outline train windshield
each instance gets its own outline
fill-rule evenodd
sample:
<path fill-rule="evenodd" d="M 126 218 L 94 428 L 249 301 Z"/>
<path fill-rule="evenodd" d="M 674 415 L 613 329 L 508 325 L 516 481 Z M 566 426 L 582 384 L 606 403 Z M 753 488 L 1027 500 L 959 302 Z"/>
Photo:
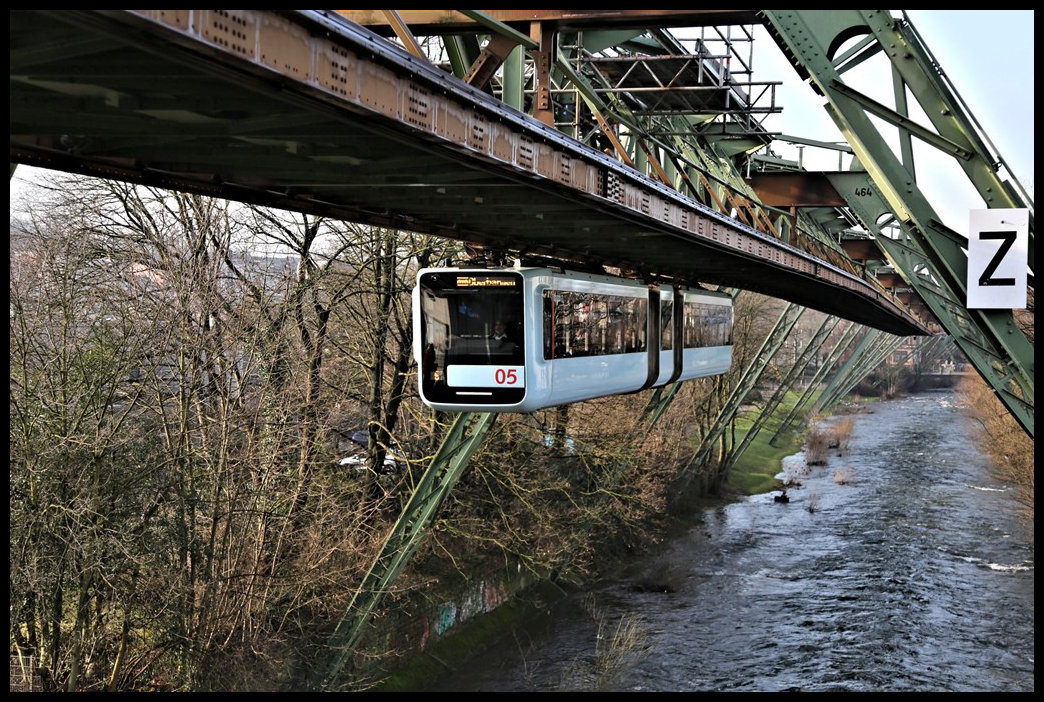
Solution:
<path fill-rule="evenodd" d="M 525 333 L 523 313 L 523 278 L 518 272 L 448 271 L 423 272 L 418 281 L 421 312 L 421 393 L 430 402 L 498 405 L 519 403 L 525 395 Z"/>

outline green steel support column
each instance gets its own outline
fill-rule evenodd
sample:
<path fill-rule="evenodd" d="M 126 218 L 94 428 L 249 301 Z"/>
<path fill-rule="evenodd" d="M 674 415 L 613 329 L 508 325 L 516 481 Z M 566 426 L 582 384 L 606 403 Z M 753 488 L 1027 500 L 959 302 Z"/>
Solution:
<path fill-rule="evenodd" d="M 958 319 L 950 312 L 955 305 L 965 308 L 967 265 L 966 239 L 946 227 L 918 186 L 911 148 L 902 148 L 903 163 L 870 117 L 884 121 L 899 131 L 901 148 L 912 136 L 954 158 L 989 208 L 1028 208 L 1031 214 L 1029 267 L 1033 268 L 1032 202 L 1021 187 L 997 175 L 1004 160 L 990 151 L 987 139 L 907 19 L 897 20 L 887 10 L 763 10 L 767 26 L 797 69 L 808 76 L 817 92 L 826 98 L 828 111 L 873 182 L 872 194 L 880 196 L 903 230 L 904 241 L 878 236 L 876 241 L 903 277 L 915 287 L 970 361 L 1031 438 L 1034 434 L 1034 346 L 1015 324 L 1012 310 L 966 310 Z M 841 74 L 879 53 L 891 62 L 896 94 L 904 97 L 891 109 L 846 84 Z M 910 91 L 937 132 L 919 125 L 906 114 L 905 95 Z M 869 212 L 857 213 L 867 229 L 874 232 L 883 212 Z M 863 41 L 850 50 L 836 54 L 846 38 L 865 35 Z M 926 271 L 932 279 L 932 287 L 943 291 L 942 298 L 922 290 Z"/>
<path fill-rule="evenodd" d="M 869 342 L 863 351 L 858 352 L 853 358 L 854 363 L 846 369 L 847 373 L 836 378 L 829 393 L 824 392 L 813 406 L 812 412 L 816 414 L 829 411 L 844 397 L 848 395 L 856 384 L 886 360 L 889 355 L 901 345 L 903 338 L 881 332 L 877 330 L 871 330 L 865 340 Z"/>
<path fill-rule="evenodd" d="M 820 366 L 815 376 L 809 384 L 804 394 L 792 409 L 790 414 L 784 419 L 776 433 L 769 441 L 770 445 L 776 445 L 776 441 L 789 429 L 796 418 L 800 417 L 813 418 L 813 413 L 807 407 L 815 393 L 815 389 L 820 386 L 833 369 L 843 354 L 844 350 L 850 346 L 861 328 L 854 323 L 850 322 L 830 353 Z"/>
<path fill-rule="evenodd" d="M 854 337 L 849 340 L 849 344 L 856 343 L 855 347 L 849 355 L 847 360 L 829 382 L 812 407 L 810 415 L 820 414 L 824 407 L 831 407 L 852 388 L 861 376 L 857 376 L 855 381 L 850 381 L 857 371 L 856 367 L 867 354 L 873 343 L 879 337 L 879 332 L 870 328 L 860 327 L 859 329 L 864 332 L 857 342 Z"/>
<path fill-rule="evenodd" d="M 857 367 L 858 373 L 854 375 L 848 388 L 845 393 L 846 396 L 856 384 L 887 361 L 890 355 L 897 351 L 903 342 L 902 338 L 884 334 L 879 337 L 878 341 Z M 909 357 L 909 351 L 904 351 L 895 365 L 902 365 Z M 833 405 L 824 408 L 828 411 Z"/>
<path fill-rule="evenodd" d="M 509 55 L 503 66 L 503 89 L 501 100 L 508 105 L 520 111 L 524 111 L 524 83 L 525 53 L 522 47 L 516 47 Z"/>
<path fill-rule="evenodd" d="M 840 321 L 838 317 L 826 317 L 813 337 L 782 380 L 756 420 L 735 449 L 730 454 L 724 466 L 725 471 L 730 470 L 737 460 L 771 419 L 782 401 L 798 379 L 802 376 L 811 359 L 817 354 L 819 349 Z"/>
<path fill-rule="evenodd" d="M 938 343 L 933 347 L 932 360 L 937 362 L 947 356 L 952 356 L 957 349 L 956 345 L 952 337 L 933 337 Z"/>
<path fill-rule="evenodd" d="M 918 339 L 919 342 L 916 350 L 917 358 L 915 365 L 916 368 L 924 368 L 940 358 L 949 345 L 943 342 L 950 339 L 949 337 L 937 336 L 933 337 L 922 337 Z"/>
<path fill-rule="evenodd" d="M 860 358 L 854 366 L 852 375 L 848 378 L 841 394 L 833 400 L 833 404 L 822 404 L 823 411 L 828 411 L 845 396 L 847 396 L 856 385 L 888 359 L 891 354 L 897 350 L 902 343 L 903 338 L 880 332 L 876 337 L 864 357 Z"/>
<path fill-rule="evenodd" d="M 668 184 L 672 186 L 675 189 L 681 191 L 679 174 L 673 158 L 666 158 L 662 163 L 664 170 L 667 175 Z"/>
<path fill-rule="evenodd" d="M 785 340 L 806 308 L 792 303 L 788 303 L 751 363 L 745 370 L 706 434 L 700 446 L 688 463 L 685 470 L 690 473 L 693 465 L 699 467 L 705 462 L 714 446 L 725 432 L 748 393 L 755 387 L 768 366 L 771 359 L 782 346 Z"/>
<path fill-rule="evenodd" d="M 469 69 L 480 53 L 477 39 L 473 36 L 453 35 L 445 38 L 444 43 L 453 73 L 456 77 L 462 79 L 466 76 Z"/>
<path fill-rule="evenodd" d="M 656 176 L 650 172 L 648 158 L 644 149 L 636 143 L 630 147 L 632 152 L 632 157 L 635 169 L 642 173 L 654 178 Z M 632 139 L 636 141 L 642 138 L 638 135 L 632 135 Z"/>
<path fill-rule="evenodd" d="M 332 690 L 337 688 L 340 676 L 362 638 L 371 615 L 406 564 L 426 537 L 435 518 L 446 498 L 467 467 L 472 456 L 481 445 L 498 416 L 494 413 L 461 413 L 456 418 L 440 448 L 418 483 L 405 508 L 388 535 L 381 552 L 360 585 L 331 638 L 329 649 L 334 652 L 329 666 L 324 671 L 314 687 L 319 690 Z"/>
<path fill-rule="evenodd" d="M 790 429 L 796 419 L 804 415 L 806 406 L 824 378 L 837 360 L 838 354 L 837 350 L 841 343 L 848 335 L 855 323 L 849 322 L 839 342 L 834 345 L 834 349 L 818 366 L 814 375 L 807 384 L 803 393 L 787 415 L 780 423 L 775 433 L 769 440 L 769 444 L 775 446 L 778 439 Z M 831 332 L 840 323 L 840 318 L 830 318 L 835 320 L 831 328 Z M 822 342 L 826 341 L 825 335 Z"/>
<path fill-rule="evenodd" d="M 649 428 L 651 429 L 658 421 L 670 406 L 682 383 L 675 382 L 668 386 L 656 388 L 653 394 L 636 423 L 640 424 L 649 416 Z"/>

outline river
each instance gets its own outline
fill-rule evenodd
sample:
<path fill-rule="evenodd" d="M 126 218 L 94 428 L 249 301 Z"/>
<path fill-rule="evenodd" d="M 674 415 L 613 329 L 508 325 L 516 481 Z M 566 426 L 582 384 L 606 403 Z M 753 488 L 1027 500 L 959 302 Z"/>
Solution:
<path fill-rule="evenodd" d="M 872 411 L 855 414 L 851 441 L 843 455 L 832 454 L 825 466 L 808 467 L 800 454 L 784 461 L 784 473 L 801 481 L 789 490 L 790 503 L 777 503 L 769 493 L 700 512 L 691 528 L 664 542 L 659 550 L 584 593 L 576 593 L 430 687 L 429 691 L 1034 691 L 1034 549 L 1032 525 L 1020 520 L 1012 490 L 993 475 L 949 389 L 874 404 Z"/>

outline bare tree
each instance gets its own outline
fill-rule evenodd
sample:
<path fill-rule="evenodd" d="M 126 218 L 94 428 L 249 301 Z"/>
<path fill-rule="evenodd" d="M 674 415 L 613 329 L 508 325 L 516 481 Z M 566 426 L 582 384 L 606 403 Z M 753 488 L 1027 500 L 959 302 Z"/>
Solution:
<path fill-rule="evenodd" d="M 439 422 L 432 413 L 421 408 L 417 399 L 410 296 L 418 269 L 430 265 L 443 265 L 461 252 L 455 243 L 383 229 L 339 223 L 331 227 L 332 247 L 327 257 L 331 267 L 331 300 L 338 300 L 331 308 L 337 326 L 330 343 L 337 363 L 347 371 L 334 375 L 329 389 L 344 401 L 341 433 L 351 433 L 352 429 L 365 431 L 368 493 L 376 501 L 383 495 L 382 479 L 393 462 L 386 459 L 390 450 L 401 460 L 423 464 Z"/>
<path fill-rule="evenodd" d="M 132 614 L 141 607 L 141 574 L 149 570 L 152 545 L 146 537 L 155 524 L 159 505 L 172 495 L 174 485 L 162 461 L 150 462 L 158 444 L 155 420 L 147 410 L 145 393 L 135 376 L 165 332 L 153 318 L 136 313 L 147 291 L 128 262 L 115 257 L 84 223 L 75 193 L 58 190 L 60 197 L 36 209 L 25 224 L 12 233 L 10 354 L 12 606 L 12 645 L 40 656 L 49 686 L 71 690 L 92 688 L 118 677 Z"/>
<path fill-rule="evenodd" d="M 11 646 L 42 658 L 52 688 L 71 690 L 265 690 L 294 687 L 328 642 L 323 629 L 343 616 L 353 589 L 371 566 L 419 471 L 425 470 L 446 429 L 446 418 L 420 404 L 415 388 L 410 296 L 418 267 L 443 264 L 461 253 L 451 242 L 112 182 L 66 178 L 58 181 L 11 244 Z M 582 575 L 596 569 L 611 543 L 637 543 L 665 509 L 671 482 L 690 434 L 703 432 L 729 388 L 728 378 L 689 382 L 653 432 L 635 426 L 648 392 L 502 419 L 457 486 L 417 562 L 403 572 L 397 593 L 427 592 L 431 567 L 466 571 L 470 563 L 514 560 L 540 574 Z M 365 428 L 366 478 L 340 465 L 341 437 Z"/>

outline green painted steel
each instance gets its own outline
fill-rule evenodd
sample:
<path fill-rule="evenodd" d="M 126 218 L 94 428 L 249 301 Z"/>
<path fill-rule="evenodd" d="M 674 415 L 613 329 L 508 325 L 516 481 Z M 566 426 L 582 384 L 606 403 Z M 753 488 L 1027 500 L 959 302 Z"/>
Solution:
<path fill-rule="evenodd" d="M 856 350 L 837 376 L 831 382 L 813 405 L 811 414 L 815 415 L 827 412 L 851 392 L 859 382 L 881 364 L 901 345 L 903 338 L 881 332 L 875 329 L 866 328 L 866 334 L 860 341 Z"/>
<path fill-rule="evenodd" d="M 818 414 L 826 408 L 834 406 L 860 378 L 862 360 L 866 355 L 871 345 L 878 337 L 870 329 L 860 328 L 861 334 L 854 335 L 849 341 L 852 351 L 836 373 L 830 380 L 811 407 L 811 414 Z"/>
<path fill-rule="evenodd" d="M 478 42 L 474 37 L 456 36 L 446 37 L 444 44 L 453 75 L 459 78 L 463 79 L 472 64 L 479 54 Z"/>
<path fill-rule="evenodd" d="M 803 393 L 786 417 L 782 419 L 776 432 L 769 440 L 769 444 L 775 446 L 780 438 L 788 431 L 792 429 L 797 421 L 803 418 L 809 419 L 813 416 L 808 410 L 808 406 L 814 396 L 816 391 L 823 383 L 858 333 L 860 327 L 849 321 L 840 337 L 831 350 L 818 366 L 813 377 L 808 383 Z"/>
<path fill-rule="evenodd" d="M 471 458 L 481 445 L 496 420 L 496 413 L 461 413 L 456 418 L 442 444 L 421 478 L 403 511 L 389 533 L 380 552 L 352 599 L 346 612 L 338 624 L 329 644 L 331 660 L 314 682 L 315 690 L 333 690 L 339 688 L 344 670 L 366 631 L 370 617 L 416 550 L 423 543 L 438 512 L 451 491 L 468 466 Z"/>
<path fill-rule="evenodd" d="M 837 326 L 840 320 L 836 317 L 828 316 L 823 319 L 819 328 L 804 350 L 794 361 L 786 375 L 782 378 L 773 394 L 766 403 L 754 422 L 735 449 L 729 455 L 723 466 L 726 471 L 731 470 L 735 463 L 762 430 L 772 421 L 777 421 L 774 415 L 789 391 L 797 384 L 823 344 Z"/>
<path fill-rule="evenodd" d="M 1017 328 L 1011 311 L 966 309 L 966 241 L 944 225 L 917 185 L 912 146 L 914 138 L 952 156 L 990 208 L 1027 207 L 1032 214 L 1032 200 L 1020 184 L 999 177 L 1000 159 L 908 20 L 892 18 L 891 11 L 853 10 L 762 10 L 766 25 L 795 67 L 811 79 L 814 89 L 827 99 L 827 110 L 847 139 L 861 169 L 827 175 L 888 260 L 929 307 L 956 344 L 1032 438 L 1033 434 L 1033 346 Z M 664 32 L 643 39 L 644 30 L 588 32 L 560 42 L 551 77 L 556 86 L 573 85 L 576 102 L 624 128 L 623 146 L 639 171 L 649 173 L 651 157 L 658 160 L 669 185 L 708 205 L 725 191 L 758 200 L 736 165 L 738 156 L 758 150 L 765 141 L 736 132 L 699 130 L 707 115 L 671 114 L 650 118 L 637 116 L 619 96 L 602 99 L 608 86 L 579 71 L 584 52 L 645 42 L 650 53 L 685 51 Z M 331 659 L 314 680 L 314 690 L 338 690 L 345 670 L 366 632 L 369 619 L 430 530 L 436 516 L 495 422 L 495 413 L 458 415 L 341 619 L 330 642 Z M 692 478 L 718 447 L 718 471 L 727 471 L 773 418 L 775 409 L 825 345 L 840 320 L 826 317 L 813 339 L 782 380 L 749 431 L 737 445 L 728 449 L 725 437 L 740 408 L 780 350 L 806 308 L 788 303 L 752 362 L 741 375 L 686 468 Z M 795 406 L 780 423 L 771 444 L 800 419 L 831 409 L 899 347 L 904 339 L 851 323 L 816 371 Z M 892 63 L 897 99 L 894 109 L 882 105 L 844 82 L 845 71 L 875 54 L 885 54 Z M 794 242 L 799 234 L 815 239 L 826 250 L 841 255 L 837 238 L 846 221 L 816 221 L 810 213 L 776 213 L 778 234 L 784 242 Z M 520 110 L 525 104 L 526 53 L 517 47 L 503 64 L 501 101 Z M 463 78 L 481 53 L 478 35 L 445 36 L 446 55 L 455 76 Z M 668 409 L 682 384 L 656 389 L 637 422 L 654 426 Z M 522 47 L 534 48 L 535 42 L 478 11 L 461 10 L 490 31 L 515 38 Z M 917 99 L 935 130 L 910 121 L 905 102 L 906 90 Z M 899 132 L 899 153 L 897 157 L 870 117 L 888 123 Z M 945 352 L 947 337 L 934 337 L 919 350 L 924 360 Z M 841 38 L 860 33 L 865 38 L 852 49 L 831 56 Z M 814 392 L 847 353 L 848 357 L 813 402 Z M 560 127 L 578 140 L 585 138 L 578 122 Z M 1031 218 L 1029 266 L 1034 262 Z"/>
<path fill-rule="evenodd" d="M 502 101 L 520 111 L 524 109 L 524 88 L 525 56 L 521 48 L 516 47 L 509 55 L 503 66 L 503 86 L 501 96 Z"/>
<path fill-rule="evenodd" d="M 952 340 L 948 337 L 937 336 L 923 338 L 917 343 L 914 351 L 913 366 L 919 369 L 923 369 L 927 366 L 929 366 L 941 359 L 947 349 L 952 346 Z"/>
<path fill-rule="evenodd" d="M 991 150 L 975 119 L 940 69 L 908 18 L 894 18 L 888 10 L 763 10 L 767 26 L 796 68 L 808 75 L 815 90 L 827 99 L 827 109 L 869 176 L 867 189 L 838 188 L 869 231 L 873 232 L 883 253 L 922 298 L 1004 405 L 1030 436 L 1034 436 L 1034 344 L 1019 330 L 1011 310 L 967 310 L 967 245 L 961 236 L 946 227 L 918 185 L 911 144 L 913 137 L 953 157 L 989 208 L 1028 208 L 1031 212 L 1029 267 L 1033 269 L 1032 201 L 1015 179 L 1005 180 L 998 174 L 1004 160 Z M 891 63 L 897 105 L 890 109 L 845 82 L 844 73 L 875 54 L 885 54 Z M 905 101 L 907 93 L 916 99 L 936 131 L 920 126 L 910 119 Z M 900 133 L 898 156 L 870 117 L 886 122 Z M 880 235 L 882 213 L 891 213 L 900 235 L 894 238 Z M 862 41 L 842 52 L 846 39 L 861 37 Z"/>
<path fill-rule="evenodd" d="M 1033 367 L 1033 345 L 1017 327 L 1011 310 L 969 310 L 965 303 L 967 291 L 963 281 L 957 290 L 945 283 L 945 278 L 932 263 L 923 246 L 916 238 L 887 232 L 874 222 L 885 203 L 884 198 L 867 172 L 830 175 L 840 193 L 845 194 L 852 210 L 875 236 L 875 242 L 896 270 L 932 311 L 976 370 L 995 391 L 1003 403 L 1029 434 L 1033 437 Z M 935 220 L 930 220 L 936 243 L 947 242 L 950 255 L 958 257 L 966 270 L 966 243 L 954 232 Z M 863 192 L 863 197 L 847 197 L 851 192 Z"/>
<path fill-rule="evenodd" d="M 710 427 L 706 433 L 699 447 L 687 464 L 685 471 L 688 476 L 693 477 L 708 460 L 734 419 L 745 398 L 757 385 L 775 354 L 779 350 L 806 308 L 790 303 L 783 310 L 760 348 L 753 362 L 746 368 Z M 724 462 L 727 457 L 723 449 L 717 460 Z"/>
<path fill-rule="evenodd" d="M 964 309 L 966 253 L 958 235 L 944 227 L 915 184 L 912 138 L 954 153 L 990 207 L 1026 207 L 1020 189 L 996 178 L 990 165 L 996 160 L 975 130 L 974 121 L 936 68 L 910 24 L 893 20 L 889 11 L 763 11 L 766 24 L 796 67 L 810 75 L 816 89 L 828 98 L 827 108 L 850 143 L 858 161 L 853 172 L 829 174 L 834 186 L 878 243 L 887 260 L 919 294 L 973 364 L 994 388 L 1032 436 L 1032 347 L 1010 338 L 1012 326 L 1005 316 Z M 712 200 L 699 176 L 707 177 L 709 185 L 758 199 L 734 166 L 736 152 L 758 147 L 756 142 L 738 146 L 736 136 L 719 142 L 697 133 L 689 115 L 667 115 L 654 122 L 631 114 L 623 102 L 607 103 L 600 95 L 607 85 L 595 85 L 572 64 L 579 58 L 560 47 L 552 80 L 571 85 L 588 109 L 625 128 L 627 154 L 644 173 L 654 156 L 673 187 L 709 204 Z M 472 418 L 460 416 L 397 524 L 338 629 L 337 649 L 344 652 L 329 670 L 323 685 L 330 687 L 365 630 L 365 620 L 422 539 L 434 515 L 496 417 L 485 414 L 469 437 L 463 436 Z M 829 316 L 780 383 L 751 428 L 737 446 L 727 449 L 723 439 L 745 398 L 754 389 L 806 308 L 788 303 L 751 364 L 737 382 L 689 464 L 701 466 L 720 445 L 719 470 L 726 472 L 771 420 L 782 399 L 819 355 L 841 320 Z M 772 442 L 801 418 L 829 410 L 901 345 L 902 338 L 850 323 L 830 352 L 821 361 L 794 408 L 780 422 Z M 893 58 L 897 75 L 927 109 L 946 116 L 934 120 L 938 135 L 905 119 L 905 103 L 890 112 L 843 83 L 840 63 L 883 50 Z M 840 255 L 839 236 L 844 221 L 818 221 L 807 213 L 777 215 L 779 235 L 789 241 L 799 231 Z M 676 397 L 680 383 L 655 390 L 637 422 L 655 426 Z M 503 101 L 522 105 L 521 50 L 506 62 Z M 867 41 L 835 61 L 827 56 L 836 38 L 854 27 L 865 28 Z M 870 114 L 899 126 L 902 159 L 896 158 L 869 118 Z M 470 65 L 478 47 L 453 40 L 454 67 Z M 812 403 L 815 391 L 845 354 L 850 355 Z M 608 45 L 625 40 L 608 32 L 599 40 L 592 34 L 584 39 Z M 941 346 L 934 338 L 923 350 L 926 358 Z M 584 139 L 577 125 L 561 125 L 577 138 Z M 898 238 L 881 230 L 890 225 L 902 233 Z"/>
<path fill-rule="evenodd" d="M 653 428 L 669 407 L 682 384 L 683 383 L 674 383 L 668 386 L 655 389 L 648 403 L 639 417 L 638 424 L 643 423 L 647 418 L 649 428 Z"/>

